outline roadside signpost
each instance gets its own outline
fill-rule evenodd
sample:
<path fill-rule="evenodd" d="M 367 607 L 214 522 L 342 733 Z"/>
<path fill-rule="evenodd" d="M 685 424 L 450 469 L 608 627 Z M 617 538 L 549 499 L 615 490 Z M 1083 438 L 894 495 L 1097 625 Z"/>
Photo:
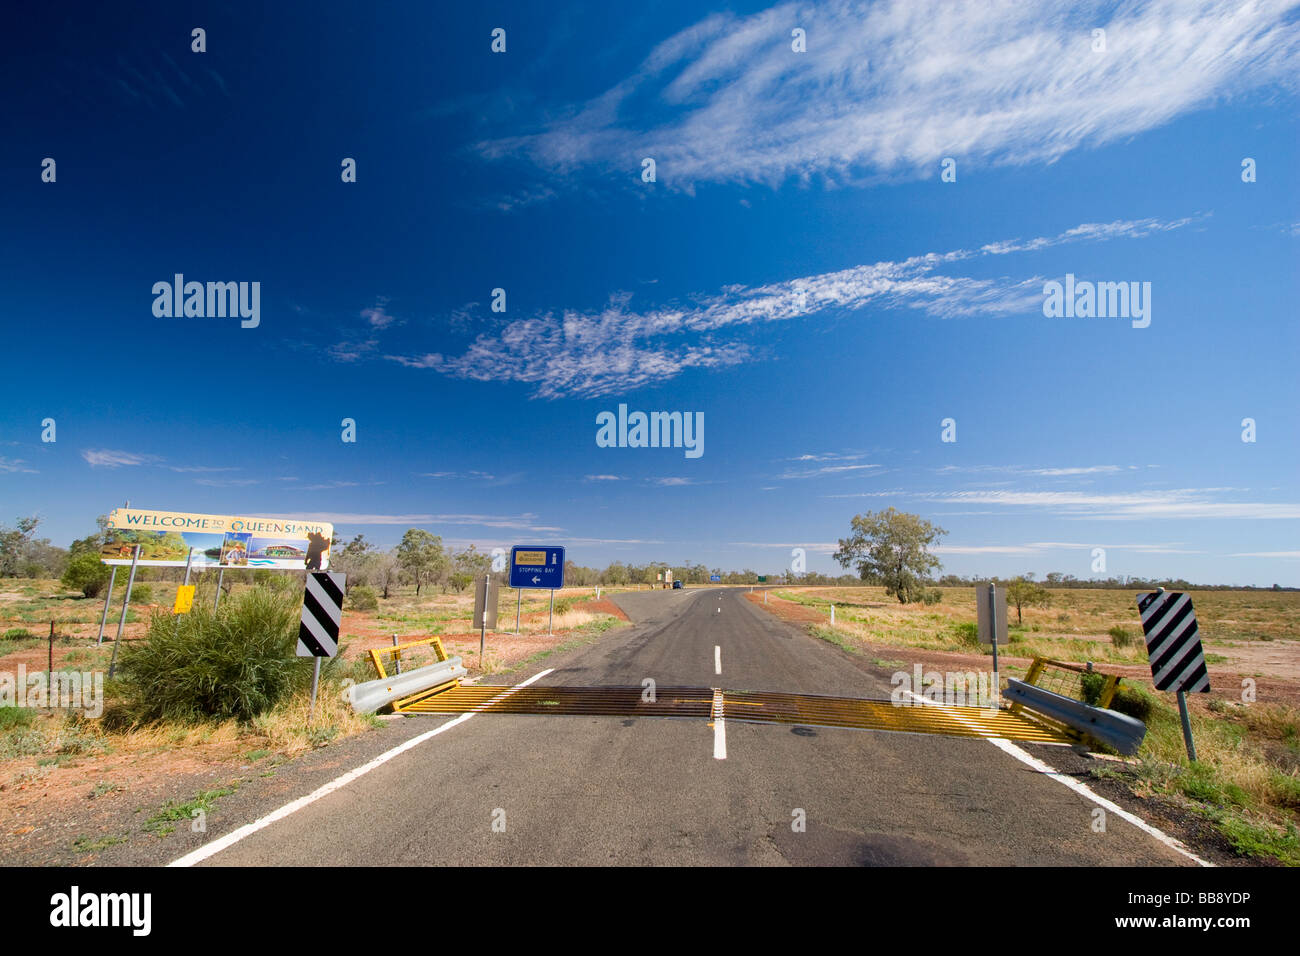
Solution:
<path fill-rule="evenodd" d="M 511 550 L 509 570 L 509 585 L 517 591 L 516 634 L 519 633 L 522 589 L 550 589 L 550 614 L 548 620 L 548 634 L 551 630 L 553 622 L 554 590 L 564 587 L 565 548 L 556 546 L 515 546 Z"/>
<path fill-rule="evenodd" d="M 110 680 L 114 675 L 116 658 L 122 638 L 128 610 L 130 598 L 136 573 L 141 547 L 137 544 L 132 551 L 133 555 L 126 590 L 124 594 L 122 608 L 109 666 L 108 676 Z"/>
<path fill-rule="evenodd" d="M 1006 589 L 990 583 L 985 587 L 976 587 L 976 595 L 979 643 L 984 647 L 991 648 L 993 660 L 993 689 L 995 699 L 1000 696 L 1000 681 L 998 651 L 999 634 L 1005 640 L 1008 628 Z"/>
<path fill-rule="evenodd" d="M 1137 604 L 1141 618 L 1155 689 L 1176 692 L 1184 738 L 1189 758 L 1193 763 L 1197 760 L 1186 699 L 1186 692 L 1210 692 L 1210 683 L 1196 619 L 1190 596 L 1182 592 L 1167 592 L 1162 587 L 1156 591 L 1137 595 Z"/>
<path fill-rule="evenodd" d="M 482 664 L 485 646 L 485 634 L 487 629 L 495 629 L 497 624 L 498 608 L 498 586 L 488 573 L 476 582 L 473 626 L 480 628 L 480 667 Z"/>
<path fill-rule="evenodd" d="M 319 679 L 321 658 L 332 658 L 337 654 L 341 622 L 342 604 L 345 591 L 346 574 L 339 572 L 311 572 L 307 575 L 296 655 L 300 657 L 314 657 L 314 669 L 308 723 L 312 720 Z"/>

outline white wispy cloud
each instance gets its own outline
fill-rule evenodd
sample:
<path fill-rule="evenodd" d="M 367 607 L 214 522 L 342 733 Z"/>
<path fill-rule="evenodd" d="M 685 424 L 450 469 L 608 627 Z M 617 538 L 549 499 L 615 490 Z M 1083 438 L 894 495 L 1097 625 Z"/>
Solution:
<path fill-rule="evenodd" d="M 1238 490 L 1229 488 L 1190 488 L 1105 494 L 1077 491 L 1048 491 L 995 489 L 919 492 L 903 489 L 822 496 L 829 498 L 892 498 L 922 500 L 945 504 L 994 506 L 1000 509 L 1012 508 L 1039 509 L 1067 518 L 1086 518 L 1102 520 L 1187 519 L 1300 520 L 1300 502 L 1241 501 L 1224 500 L 1223 494 Z"/>
<path fill-rule="evenodd" d="M 417 477 L 423 477 L 439 479 L 464 479 L 493 480 L 495 475 L 481 471 L 472 470 L 463 472 L 451 471 L 446 471 L 423 473 L 419 473 Z"/>
<path fill-rule="evenodd" d="M 211 487 L 243 487 L 255 485 L 260 483 L 260 479 L 248 478 L 202 478 L 194 480 L 196 484 Z"/>
<path fill-rule="evenodd" d="M 435 370 L 454 377 L 479 381 L 506 381 L 534 385 L 536 398 L 595 397 L 669 380 L 689 369 L 726 367 L 754 357 L 748 343 L 736 340 L 747 328 L 759 324 L 831 317 L 869 307 L 917 309 L 937 318 L 1026 314 L 1042 310 L 1042 278 L 996 279 L 937 274 L 938 269 L 958 262 L 1019 251 L 997 243 L 978 249 L 960 249 L 871 264 L 757 286 L 730 285 L 717 294 L 693 296 L 690 302 L 634 311 L 628 292 L 611 296 L 608 306 L 599 312 L 550 312 L 508 323 L 502 330 L 479 335 L 463 353 L 386 354 L 385 358 L 408 367 Z M 1035 249 L 1076 242 L 1136 238 L 1198 222 L 1197 216 L 1175 220 L 1135 220 L 1077 226 L 1056 235 L 1027 240 Z"/>
<path fill-rule="evenodd" d="M 632 179 L 643 157 L 655 157 L 659 182 L 683 190 L 705 182 L 779 183 L 817 178 L 839 183 L 866 177 L 934 177 L 944 156 L 990 165 L 1049 163 L 1075 150 L 1096 147 L 1162 127 L 1176 118 L 1264 86 L 1296 87 L 1300 71 L 1300 45 L 1292 1 L 1162 0 L 1109 4 L 1033 0 L 956 4 L 945 0 L 839 1 L 814 4 L 784 3 L 751 15 L 713 14 L 659 43 L 630 75 L 587 101 L 548 109 L 549 121 L 532 132 L 479 143 L 480 154 L 492 159 L 520 157 L 560 177 L 594 167 Z M 807 30 L 807 53 L 791 52 L 793 26 Z M 1093 52 L 1092 28 L 1105 28 L 1106 52 Z"/>
<path fill-rule="evenodd" d="M 807 462 L 848 461 L 856 461 L 861 459 L 866 456 L 859 454 L 822 453 L 820 454 L 805 454 L 785 459 L 786 461 Z"/>
<path fill-rule="evenodd" d="M 840 464 L 836 465 L 824 465 L 819 467 L 802 469 L 790 469 L 776 477 L 785 480 L 805 479 L 835 475 L 845 476 L 853 473 L 880 468 L 882 466 L 875 464 Z"/>
<path fill-rule="evenodd" d="M 1059 477 L 1102 474 L 1115 474 L 1156 466 L 1122 465 L 1100 465 L 1045 467 L 1037 467 L 1018 465 L 944 465 L 934 470 L 940 474 L 966 474 L 999 473 L 1028 476 Z"/>
<path fill-rule="evenodd" d="M 301 515 L 302 519 L 324 521 L 339 525 L 399 525 L 416 526 L 439 525 L 467 525 L 539 532 L 562 532 L 564 528 L 539 524 L 533 514 L 512 515 L 407 513 L 399 514 L 333 512 L 318 512 Z"/>
<path fill-rule="evenodd" d="M 28 473 L 33 474 L 40 473 L 35 469 L 28 467 L 24 459 L 11 459 L 0 455 L 0 472 L 11 473 Z"/>
<path fill-rule="evenodd" d="M 381 330 L 399 322 L 398 318 L 387 312 L 388 298 L 380 296 L 374 306 L 362 309 L 360 314 L 371 328 Z"/>
<path fill-rule="evenodd" d="M 605 474 L 599 475 L 586 475 L 584 478 L 585 481 L 617 481 L 624 480 L 621 476 Z"/>
<path fill-rule="evenodd" d="M 1061 542 L 1033 542 L 1016 545 L 959 545 L 943 544 L 935 547 L 935 553 L 959 555 L 1001 554 L 1018 555 L 1039 555 L 1047 552 L 1067 550 L 1091 550 L 1099 547 L 1109 551 L 1127 551 L 1146 554 L 1204 554 L 1202 550 L 1186 549 L 1163 543 L 1129 543 L 1113 544 L 1100 541 L 1085 543 Z"/>
<path fill-rule="evenodd" d="M 84 460 L 93 467 L 129 467 L 155 464 L 161 461 L 157 456 L 133 453 L 125 451 L 108 449 L 84 449 L 81 453 Z"/>

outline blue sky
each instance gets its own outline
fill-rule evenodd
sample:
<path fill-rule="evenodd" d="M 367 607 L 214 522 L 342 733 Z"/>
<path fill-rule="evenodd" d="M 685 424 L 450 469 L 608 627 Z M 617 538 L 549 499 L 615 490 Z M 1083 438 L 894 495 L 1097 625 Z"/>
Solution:
<path fill-rule="evenodd" d="M 65 544 L 113 507 L 332 518 L 340 531 L 394 544 L 407 526 L 427 527 L 454 544 L 564 543 L 581 564 L 664 559 L 779 572 L 801 546 L 812 570 L 836 571 L 830 553 L 855 512 L 898 506 L 948 529 L 940 554 L 947 572 L 1092 574 L 1093 548 L 1106 548 L 1106 574 L 1171 575 L 1207 582 L 1300 585 L 1300 428 L 1296 360 L 1299 5 L 1174 4 L 591 4 L 373 5 L 151 5 L 62 15 L 27 7 L 0 41 L 5 137 L 0 166 L 5 401 L 0 406 L 0 520 L 38 512 L 55 543 Z M 245 330 L 235 318 L 156 318 L 151 287 L 179 272 L 188 280 L 261 282 L 260 325 Z M 596 414 L 618 408 L 704 413 L 705 451 L 596 447 Z M 1043 284 L 1070 273 L 1082 280 L 1151 283 L 1151 320 L 1045 317 Z M 356 419 L 357 442 L 340 441 L 342 418 Z M 192 28 L 206 29 L 207 52 L 191 52 Z M 357 182 L 340 181 L 343 158 L 357 160 Z M 57 442 L 40 441 L 44 418 L 57 420 Z M 56 159 L 56 182 L 41 182 L 43 158 Z M 506 52 L 489 49 L 495 27 L 506 29 Z M 494 288 L 506 290 L 506 312 L 490 311 Z M 956 420 L 956 442 L 941 442 L 943 419 Z M 1256 442 L 1242 442 L 1242 419 L 1256 420 Z M 806 53 L 791 50 L 793 28 L 806 31 Z M 956 182 L 941 181 L 943 159 L 956 160 Z M 655 158 L 656 182 L 642 181 L 643 158 Z M 1255 160 L 1257 181 L 1242 182 L 1243 158 Z"/>

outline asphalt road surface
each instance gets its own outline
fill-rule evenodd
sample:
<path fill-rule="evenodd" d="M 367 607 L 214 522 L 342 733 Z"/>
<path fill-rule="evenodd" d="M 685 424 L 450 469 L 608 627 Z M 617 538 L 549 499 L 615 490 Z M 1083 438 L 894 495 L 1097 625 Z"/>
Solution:
<path fill-rule="evenodd" d="M 1096 833 L 1094 803 L 983 740 L 779 725 L 725 724 L 725 759 L 715 758 L 715 729 L 707 720 L 478 714 L 419 744 L 342 787 L 210 856 L 202 865 L 509 865 L 518 864 L 783 865 L 1190 865 L 1190 860 L 1112 813 Z M 891 687 L 848 663 L 843 652 L 777 620 L 731 589 L 633 593 L 616 598 L 634 622 L 572 657 L 538 683 L 574 685 L 639 685 L 647 676 L 660 684 L 887 698 Z M 214 841 L 255 818 L 223 821 L 186 850 Z M 453 717 L 412 717 L 419 730 L 432 729 Z M 801 810 L 807 829 L 795 831 Z"/>

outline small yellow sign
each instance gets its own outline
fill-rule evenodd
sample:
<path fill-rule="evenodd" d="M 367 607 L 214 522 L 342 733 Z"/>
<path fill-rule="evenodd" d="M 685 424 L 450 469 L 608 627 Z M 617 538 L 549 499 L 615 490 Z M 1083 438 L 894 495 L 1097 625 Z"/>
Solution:
<path fill-rule="evenodd" d="M 175 614 L 181 614 L 188 613 L 192 608 L 196 587 L 195 585 L 182 585 L 178 587 L 173 610 Z"/>
<path fill-rule="evenodd" d="M 515 561 L 516 565 L 524 565 L 533 566 L 546 564 L 546 551 L 521 551 L 515 552 Z"/>

